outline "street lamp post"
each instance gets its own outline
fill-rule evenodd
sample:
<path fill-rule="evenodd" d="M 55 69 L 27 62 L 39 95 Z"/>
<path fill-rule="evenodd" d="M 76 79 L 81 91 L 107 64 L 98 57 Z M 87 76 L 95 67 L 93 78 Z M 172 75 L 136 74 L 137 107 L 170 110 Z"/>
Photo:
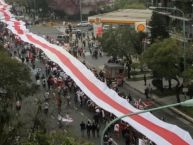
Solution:
<path fill-rule="evenodd" d="M 113 120 L 108 124 L 107 124 L 102 133 L 101 140 L 101 145 L 104 145 L 104 141 L 103 140 L 105 133 L 110 126 L 119 120 L 123 119 L 121 118 L 129 117 L 140 114 L 152 111 L 155 111 L 164 109 L 173 107 L 177 106 L 181 106 L 192 107 L 193 105 L 193 99 L 192 99 L 182 102 L 174 104 L 167 105 L 155 108 L 144 110 L 142 110 L 140 111 L 127 114 L 124 115 L 117 118 Z"/>
<path fill-rule="evenodd" d="M 80 22 L 82 22 L 82 0 L 79 0 L 80 8 Z"/>
<path fill-rule="evenodd" d="M 34 2 L 34 21 L 36 19 L 37 11 L 37 5 L 36 0 L 32 1 Z"/>
<path fill-rule="evenodd" d="M 185 47 L 186 38 L 186 34 L 185 30 L 186 32 L 185 27 L 185 13 L 181 10 L 175 7 L 174 10 L 175 10 L 181 13 L 183 17 L 183 39 L 184 37 L 183 42 L 183 49 L 184 53 L 183 51 L 184 63 L 184 71 L 186 68 L 186 50 L 185 49 L 186 45 Z"/>
<path fill-rule="evenodd" d="M 182 20 L 183 22 L 183 52 L 184 50 L 183 55 L 184 61 L 183 59 L 184 63 L 183 61 L 184 65 L 184 71 L 186 67 L 186 53 L 185 46 L 186 48 L 185 44 L 186 38 L 185 30 L 186 32 L 185 27 L 185 13 L 181 10 L 179 8 L 173 7 L 175 8 L 165 7 L 148 7 L 151 9 L 155 12 L 161 13 L 160 12 L 155 10 L 156 9 L 164 9 L 168 10 L 177 11 L 181 13 L 183 18 L 179 20 Z M 172 17 L 171 14 L 170 17 Z M 178 19 L 180 18 L 175 18 Z"/>

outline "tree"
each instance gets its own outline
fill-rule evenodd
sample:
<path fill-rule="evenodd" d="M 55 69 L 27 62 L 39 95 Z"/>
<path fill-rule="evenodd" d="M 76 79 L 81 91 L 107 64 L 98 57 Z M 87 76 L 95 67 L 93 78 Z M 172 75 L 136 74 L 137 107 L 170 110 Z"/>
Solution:
<path fill-rule="evenodd" d="M 0 47 L 0 79 L 1 77 L 0 86 L 0 91 L 1 89 L 0 98 L 0 144 L 3 145 L 14 145 L 18 130 L 22 125 L 22 123 L 17 119 L 15 110 L 13 109 L 13 105 L 15 105 L 15 100 L 20 99 L 21 99 L 22 96 L 26 96 L 34 92 L 34 91 L 30 89 L 34 87 L 31 84 L 31 79 L 29 69 L 23 64 L 14 59 L 12 59 L 7 51 L 1 46 Z"/>
<path fill-rule="evenodd" d="M 146 36 L 146 34 L 141 32 L 137 33 L 136 31 L 131 30 L 128 28 L 120 28 L 116 29 L 111 29 L 103 34 L 102 38 L 98 38 L 101 43 L 103 50 L 109 55 L 115 57 L 125 57 L 128 65 L 128 78 L 130 78 L 130 72 L 132 61 L 131 56 L 135 54 L 141 54 L 143 49 L 142 41 Z"/>
<path fill-rule="evenodd" d="M 1 79 L 0 84 L 0 88 L 7 91 L 6 92 L 7 96 L 12 97 L 19 97 L 22 95 L 28 96 L 30 94 L 34 92 L 34 90 L 31 90 L 32 84 L 31 76 L 30 73 L 29 68 L 15 59 L 11 59 L 11 58 L 7 52 L 1 47 L 0 48 L 0 69 L 1 67 L 0 73 L 0 77 Z"/>
<path fill-rule="evenodd" d="M 66 133 L 58 131 L 56 132 L 50 133 L 46 133 L 38 131 L 33 134 L 33 139 L 31 140 L 27 140 L 24 142 L 20 144 L 23 145 L 94 145 L 82 139 L 72 137 L 72 136 Z"/>
<path fill-rule="evenodd" d="M 26 10 L 31 12 L 31 9 L 34 9 L 37 13 L 39 16 L 40 12 L 39 10 L 41 9 L 41 12 L 46 14 L 49 8 L 48 7 L 48 0 L 9 0 L 9 2 L 18 4 L 19 6 L 23 6 L 27 9 L 29 10 Z"/>
<path fill-rule="evenodd" d="M 130 9 L 128 8 L 132 9 L 130 8 L 137 9 L 145 9 L 145 1 L 143 0 L 116 0 L 114 3 L 114 8 L 117 9 L 124 9 L 122 8 L 126 9 Z"/>
<path fill-rule="evenodd" d="M 151 20 L 149 25 L 151 26 L 151 38 L 153 42 L 157 39 L 164 39 L 169 37 L 168 26 L 169 22 L 169 18 L 166 16 L 159 14 L 155 12 L 153 12 Z"/>
<path fill-rule="evenodd" d="M 191 100 L 193 97 L 193 81 L 192 83 L 193 77 L 193 67 L 191 67 L 193 66 L 189 67 L 184 71 L 182 75 L 184 79 L 186 82 L 187 86 L 184 86 L 188 88 L 188 91 L 187 96 L 188 94 Z"/>
<path fill-rule="evenodd" d="M 179 87 L 180 83 L 179 81 L 179 77 L 181 74 L 180 68 L 179 64 L 180 64 L 181 53 L 181 49 L 179 48 L 179 44 L 176 40 L 169 38 L 170 39 L 165 39 L 162 41 L 158 41 L 151 45 L 145 53 L 144 55 L 145 61 L 150 69 L 153 71 L 155 77 L 162 80 L 164 78 L 168 80 L 169 82 L 169 88 L 171 88 L 171 80 L 173 79 L 177 81 L 177 86 L 175 87 Z M 179 100 L 178 96 L 177 98 L 178 102 Z M 163 86 L 160 88 L 163 89 Z"/>

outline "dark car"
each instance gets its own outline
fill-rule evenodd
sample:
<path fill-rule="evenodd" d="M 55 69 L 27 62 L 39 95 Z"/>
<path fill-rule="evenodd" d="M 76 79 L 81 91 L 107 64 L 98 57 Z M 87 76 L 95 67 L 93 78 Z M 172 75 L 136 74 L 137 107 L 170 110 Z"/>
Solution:
<path fill-rule="evenodd" d="M 79 29 L 74 28 L 70 29 L 66 29 L 65 31 L 68 35 L 71 31 L 72 34 L 80 34 L 81 32 L 81 30 Z"/>
<path fill-rule="evenodd" d="M 61 43 L 61 41 L 65 43 L 69 43 L 69 36 L 67 35 L 58 35 L 57 37 L 57 41 L 60 41 Z"/>

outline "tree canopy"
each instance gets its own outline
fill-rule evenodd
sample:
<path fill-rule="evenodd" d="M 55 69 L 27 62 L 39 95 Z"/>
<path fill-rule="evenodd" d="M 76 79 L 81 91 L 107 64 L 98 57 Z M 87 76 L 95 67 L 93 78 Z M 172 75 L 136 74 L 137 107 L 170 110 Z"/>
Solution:
<path fill-rule="evenodd" d="M 103 50 L 112 56 L 126 57 L 128 59 L 132 59 L 130 58 L 132 54 L 141 54 L 143 48 L 142 41 L 145 37 L 145 34 L 141 32 L 138 33 L 128 28 L 120 28 L 116 29 L 111 29 L 104 33 L 101 39 L 100 37 L 99 40 L 101 43 Z"/>
<path fill-rule="evenodd" d="M 116 0 L 114 3 L 114 5 L 115 9 L 119 9 L 123 8 L 126 9 L 130 8 L 137 9 L 145 9 L 145 1 L 143 0 Z"/>
<path fill-rule="evenodd" d="M 153 12 L 149 26 L 150 24 L 151 28 L 151 37 L 152 41 L 155 41 L 157 39 L 164 39 L 169 37 L 168 26 L 169 22 L 169 18 L 166 16 L 159 14 L 155 12 Z"/>
<path fill-rule="evenodd" d="M 144 55 L 146 63 L 147 63 L 150 69 L 152 69 L 152 71 L 156 73 L 157 77 L 161 78 L 172 79 L 176 79 L 176 78 L 180 73 L 179 62 L 180 64 L 181 51 L 180 49 L 177 41 L 173 39 L 169 38 L 170 39 L 165 39 L 162 41 L 158 41 L 150 46 Z"/>
<path fill-rule="evenodd" d="M 0 96 L 0 144 L 5 145 L 13 145 L 13 142 L 15 142 L 16 136 L 18 130 L 22 125 L 21 121 L 17 121 L 15 110 L 13 109 L 13 105 L 17 99 L 21 99 L 21 96 L 26 96 L 30 94 L 30 93 L 34 93 L 33 88 L 33 84 L 32 86 L 31 79 L 29 69 L 23 64 L 19 62 L 15 59 L 11 58 L 10 54 L 1 46 L 0 47 L 0 79 L 1 77 L 0 86 L 0 91 L 1 89 Z"/>
<path fill-rule="evenodd" d="M 128 78 L 130 78 L 130 74 L 132 61 L 132 55 L 137 55 L 142 53 L 143 49 L 143 41 L 146 36 L 146 34 L 142 32 L 137 32 L 127 27 L 128 28 L 122 27 L 121 28 L 113 29 L 111 29 L 104 33 L 103 35 L 99 40 L 101 43 L 103 49 L 107 54 L 116 58 L 117 57 L 123 58 L 123 57 L 127 59 L 125 61 L 127 65 Z"/>
<path fill-rule="evenodd" d="M 0 77 L 1 79 L 0 84 L 0 88 L 6 91 L 8 97 L 9 96 L 13 96 L 17 97 L 19 95 L 26 95 L 26 96 L 34 92 L 31 90 L 32 84 L 32 82 L 30 74 L 29 68 L 15 59 L 11 58 L 8 52 L 1 46 L 0 47 Z"/>
<path fill-rule="evenodd" d="M 73 138 L 72 136 L 67 134 L 60 131 L 56 131 L 58 132 L 48 133 L 40 132 L 36 132 L 33 134 L 33 138 L 30 140 L 25 141 L 27 142 L 22 143 L 22 145 L 94 145 L 82 139 L 77 138 Z"/>

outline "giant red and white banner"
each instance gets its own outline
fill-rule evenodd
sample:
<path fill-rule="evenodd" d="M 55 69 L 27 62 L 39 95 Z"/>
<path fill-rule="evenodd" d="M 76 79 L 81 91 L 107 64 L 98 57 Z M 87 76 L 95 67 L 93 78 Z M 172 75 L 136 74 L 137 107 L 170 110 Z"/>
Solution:
<path fill-rule="evenodd" d="M 139 111 L 139 110 L 135 108 L 126 100 L 122 98 L 114 91 L 108 88 L 106 84 L 97 79 L 91 71 L 78 60 L 61 47 L 50 43 L 43 38 L 39 36 L 29 32 L 26 28 L 24 22 L 16 20 L 13 14 L 10 13 L 11 6 L 6 4 L 3 0 L 0 0 L 0 21 L 1 21 L 7 24 L 7 28 L 10 30 L 16 35 L 21 38 L 21 40 L 29 43 L 34 45 L 38 48 L 42 50 L 51 60 L 59 65 L 75 82 L 84 92 L 87 96 L 91 99 L 99 106 L 107 111 L 112 113 L 118 117 L 122 115 Z M 138 131 L 140 132 L 157 144 L 162 145 L 193 145 L 193 140 L 189 133 L 175 125 L 164 122 L 154 116 L 150 113 L 145 113 L 143 114 L 137 115 L 130 117 L 124 118 L 123 120 L 128 123 Z"/>

